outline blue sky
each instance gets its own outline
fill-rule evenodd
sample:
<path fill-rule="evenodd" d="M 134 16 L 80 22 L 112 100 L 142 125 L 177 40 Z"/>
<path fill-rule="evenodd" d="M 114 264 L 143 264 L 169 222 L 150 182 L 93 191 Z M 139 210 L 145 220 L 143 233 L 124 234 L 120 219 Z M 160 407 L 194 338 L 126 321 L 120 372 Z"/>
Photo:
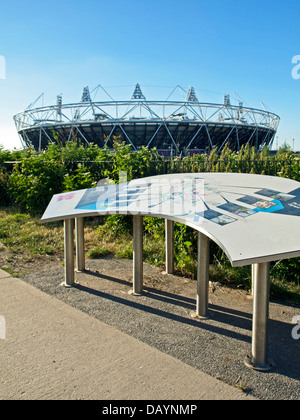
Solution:
<path fill-rule="evenodd" d="M 235 91 L 249 106 L 261 108 L 260 101 L 282 118 L 278 132 L 279 144 L 295 141 L 295 148 L 300 150 L 300 81 L 292 78 L 292 57 L 300 54 L 300 0 L 290 0 L 286 2 L 275 0 L 217 0 L 213 1 L 193 0 L 127 0 L 112 0 L 60 1 L 54 0 L 50 2 L 1 0 L 0 9 L 0 55 L 6 59 L 6 79 L 0 79 L 0 144 L 7 148 L 21 147 L 11 116 L 25 108 L 44 92 L 44 105 L 55 104 L 57 94 L 63 93 L 63 102 L 74 102 L 80 99 L 83 87 L 88 85 L 91 89 L 101 83 L 115 99 L 130 99 L 135 83 L 140 84 L 146 97 L 150 99 L 165 99 L 176 85 L 180 85 L 187 90 L 189 85 L 195 87 L 199 101 L 223 102 L 224 93 L 229 93 L 233 100 Z"/>

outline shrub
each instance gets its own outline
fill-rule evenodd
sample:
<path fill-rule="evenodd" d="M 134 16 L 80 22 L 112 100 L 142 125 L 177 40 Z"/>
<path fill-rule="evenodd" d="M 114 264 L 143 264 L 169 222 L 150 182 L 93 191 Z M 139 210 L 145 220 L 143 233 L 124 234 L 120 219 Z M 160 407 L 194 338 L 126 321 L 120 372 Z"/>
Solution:
<path fill-rule="evenodd" d="M 275 263 L 273 267 L 271 272 L 273 277 L 277 278 L 279 280 L 288 282 L 292 282 L 298 285 L 299 287 L 300 283 L 300 258 L 294 258 L 292 259 L 282 260 Z"/>
<path fill-rule="evenodd" d="M 92 174 L 86 168 L 80 165 L 73 175 L 68 173 L 64 175 L 63 187 L 65 192 L 95 187 L 97 185 L 97 181 L 93 178 Z"/>
<path fill-rule="evenodd" d="M 11 202 L 11 197 L 9 191 L 9 176 L 6 170 L 0 168 L 0 206 L 8 206 Z"/>
<path fill-rule="evenodd" d="M 10 190 L 16 202 L 20 205 L 21 209 L 33 214 L 42 213 L 46 208 L 54 194 L 62 191 L 64 173 L 61 163 L 53 160 L 46 160 L 43 155 L 38 156 L 34 154 L 28 158 L 24 159 L 21 163 L 16 165 L 10 177 L 9 186 L 10 184 Z"/>

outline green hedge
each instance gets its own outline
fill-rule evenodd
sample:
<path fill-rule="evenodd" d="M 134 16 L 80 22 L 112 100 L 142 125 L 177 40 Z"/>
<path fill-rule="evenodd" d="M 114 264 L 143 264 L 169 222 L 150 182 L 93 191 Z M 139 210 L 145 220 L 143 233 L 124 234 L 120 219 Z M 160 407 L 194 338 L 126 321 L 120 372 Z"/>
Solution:
<path fill-rule="evenodd" d="M 118 183 L 119 178 L 119 171 L 127 171 L 128 180 L 149 175 L 156 173 L 154 162 L 162 160 L 155 149 L 151 150 L 144 148 L 137 152 L 132 152 L 130 146 L 123 143 L 116 137 L 114 143 L 114 152 L 107 149 L 101 149 L 94 145 L 85 146 L 76 142 L 69 142 L 63 147 L 52 143 L 45 152 L 39 154 L 32 150 L 9 152 L 0 148 L 0 205 L 14 204 L 20 206 L 21 210 L 34 214 L 42 214 L 54 194 L 64 191 L 95 187 L 98 181 L 104 178 L 109 178 Z"/>

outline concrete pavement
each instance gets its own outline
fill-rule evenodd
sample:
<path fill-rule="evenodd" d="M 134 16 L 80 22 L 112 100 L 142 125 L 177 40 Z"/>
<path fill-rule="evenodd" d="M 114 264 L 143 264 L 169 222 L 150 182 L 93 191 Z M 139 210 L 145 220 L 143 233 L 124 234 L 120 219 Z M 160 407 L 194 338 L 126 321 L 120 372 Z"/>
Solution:
<path fill-rule="evenodd" d="M 44 399 L 59 400 L 87 399 L 102 400 L 252 400 L 239 390 L 220 381 L 106 324 L 78 310 L 16 278 L 0 270 L 0 314 L 6 325 L 5 337 L 0 338 L 0 399 L 21 400 Z"/>

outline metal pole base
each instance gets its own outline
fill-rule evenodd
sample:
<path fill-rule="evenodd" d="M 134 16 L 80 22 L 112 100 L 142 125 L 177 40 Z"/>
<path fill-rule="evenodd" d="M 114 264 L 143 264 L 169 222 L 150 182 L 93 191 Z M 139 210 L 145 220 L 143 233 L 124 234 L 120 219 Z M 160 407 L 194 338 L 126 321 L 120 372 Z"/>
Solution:
<path fill-rule="evenodd" d="M 133 289 L 129 291 L 128 290 L 128 294 L 134 296 L 143 296 L 144 292 L 145 291 L 141 292 L 135 292 Z"/>
<path fill-rule="evenodd" d="M 265 364 L 254 364 L 252 360 L 252 357 L 248 356 L 244 359 L 244 365 L 245 363 L 246 367 L 250 368 L 250 369 L 264 372 L 265 371 L 269 371 L 273 369 L 274 367 L 274 363 L 272 362 L 271 361 Z"/>
<path fill-rule="evenodd" d="M 208 313 L 205 315 L 200 315 L 198 314 L 194 311 L 192 311 L 191 314 L 191 316 L 193 319 L 205 321 L 206 320 L 210 320 L 211 318 L 210 314 Z"/>
<path fill-rule="evenodd" d="M 67 284 L 64 280 L 61 284 L 60 282 L 60 286 L 62 286 L 66 288 L 70 288 L 74 287 L 79 284 L 79 281 L 75 281 L 71 284 Z"/>
<path fill-rule="evenodd" d="M 70 284 L 68 284 L 64 281 L 65 282 L 60 283 L 60 286 L 62 286 L 66 288 L 71 288 L 74 286 Z"/>

